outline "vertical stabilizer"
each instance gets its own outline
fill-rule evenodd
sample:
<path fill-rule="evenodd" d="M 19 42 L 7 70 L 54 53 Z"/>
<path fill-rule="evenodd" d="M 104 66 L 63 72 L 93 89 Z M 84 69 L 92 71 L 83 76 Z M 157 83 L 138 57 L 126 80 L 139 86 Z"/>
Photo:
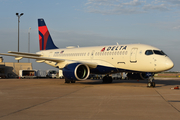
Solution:
<path fill-rule="evenodd" d="M 45 19 L 38 19 L 38 23 L 39 35 L 39 44 L 40 50 L 47 50 L 52 49 L 56 49 L 59 48 L 55 46 L 49 32 L 44 20 Z"/>

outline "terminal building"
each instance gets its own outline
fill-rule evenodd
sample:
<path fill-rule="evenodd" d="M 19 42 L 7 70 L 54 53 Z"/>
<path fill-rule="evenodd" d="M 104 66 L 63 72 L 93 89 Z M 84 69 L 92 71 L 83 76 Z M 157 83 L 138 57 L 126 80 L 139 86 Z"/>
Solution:
<path fill-rule="evenodd" d="M 3 57 L 0 57 L 0 78 L 17 78 L 19 75 L 19 70 L 32 70 L 32 63 L 22 63 L 8 62 L 3 62 Z"/>

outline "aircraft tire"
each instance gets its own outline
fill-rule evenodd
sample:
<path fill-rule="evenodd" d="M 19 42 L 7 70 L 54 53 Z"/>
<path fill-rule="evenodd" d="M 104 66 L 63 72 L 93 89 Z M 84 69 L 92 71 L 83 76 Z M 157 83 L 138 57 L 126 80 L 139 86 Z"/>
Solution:
<path fill-rule="evenodd" d="M 151 82 L 148 82 L 147 87 L 151 87 L 152 83 L 151 85 Z"/>
<path fill-rule="evenodd" d="M 113 79 L 112 81 L 112 77 L 106 76 L 104 76 L 103 79 L 103 83 L 112 83 Z"/>
<path fill-rule="evenodd" d="M 65 79 L 65 83 L 70 83 L 72 81 Z"/>
<path fill-rule="evenodd" d="M 155 87 L 155 82 L 152 82 L 151 85 L 153 87 Z"/>
<path fill-rule="evenodd" d="M 155 82 L 148 82 L 147 87 L 155 87 Z"/>
<path fill-rule="evenodd" d="M 107 75 L 106 77 L 105 75 L 103 78 L 103 83 L 107 83 L 108 79 Z"/>
<path fill-rule="evenodd" d="M 108 77 L 108 83 L 112 83 L 113 79 L 112 81 L 112 77 Z"/>
<path fill-rule="evenodd" d="M 71 83 L 75 83 L 75 80 L 71 80 Z"/>

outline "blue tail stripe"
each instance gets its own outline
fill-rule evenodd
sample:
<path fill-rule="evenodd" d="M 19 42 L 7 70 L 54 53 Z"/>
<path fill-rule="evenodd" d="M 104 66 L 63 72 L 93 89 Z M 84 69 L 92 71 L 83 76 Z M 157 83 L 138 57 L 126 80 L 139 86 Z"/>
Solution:
<path fill-rule="evenodd" d="M 38 19 L 38 26 L 46 26 L 44 19 Z"/>

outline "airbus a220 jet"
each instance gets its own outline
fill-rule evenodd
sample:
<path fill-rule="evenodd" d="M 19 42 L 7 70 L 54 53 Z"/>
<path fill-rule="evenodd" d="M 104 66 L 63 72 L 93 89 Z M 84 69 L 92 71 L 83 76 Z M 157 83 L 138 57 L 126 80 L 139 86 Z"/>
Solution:
<path fill-rule="evenodd" d="M 103 74 L 107 75 L 103 77 L 103 83 L 112 83 L 112 77 L 108 76 L 113 73 L 126 72 L 131 78 L 135 78 L 140 77 L 148 80 L 148 87 L 155 87 L 155 82 L 153 82 L 153 74 L 159 72 L 165 71 L 171 69 L 174 65 L 170 58 L 161 50 L 155 47 L 149 45 L 141 44 L 133 44 L 111 45 L 102 46 L 82 47 L 76 47 L 58 48 L 54 43 L 51 37 L 47 27 L 43 19 L 38 19 L 39 39 L 39 47 L 40 51 L 36 53 L 15 52 L 11 51 L 7 52 L 10 54 L 0 53 L 0 55 L 14 56 L 17 61 L 23 58 L 27 58 L 36 59 L 36 62 L 43 63 L 43 62 L 52 66 L 58 68 L 62 71 L 65 78 L 65 83 L 74 83 L 78 80 L 86 80 L 90 74 Z"/>

